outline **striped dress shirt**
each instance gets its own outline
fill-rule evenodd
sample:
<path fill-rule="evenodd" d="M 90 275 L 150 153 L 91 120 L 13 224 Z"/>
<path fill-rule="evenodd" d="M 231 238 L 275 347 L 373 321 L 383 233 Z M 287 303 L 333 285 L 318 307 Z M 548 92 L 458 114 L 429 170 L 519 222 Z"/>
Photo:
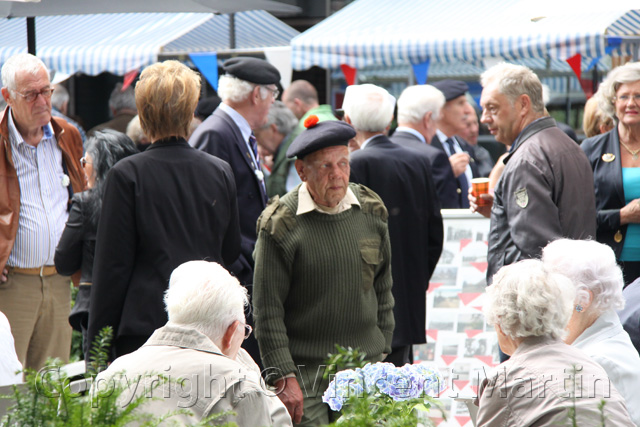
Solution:
<path fill-rule="evenodd" d="M 54 265 L 55 249 L 66 223 L 68 216 L 67 208 L 69 197 L 68 187 L 69 181 L 64 172 L 62 164 L 62 152 L 58 145 L 50 123 L 43 127 L 43 137 L 36 147 L 27 144 L 16 128 L 11 112 L 9 110 L 9 136 L 13 161 L 18 176 L 20 191 L 20 211 L 16 239 L 6 265 L 23 268 L 33 268 L 45 265 Z"/>

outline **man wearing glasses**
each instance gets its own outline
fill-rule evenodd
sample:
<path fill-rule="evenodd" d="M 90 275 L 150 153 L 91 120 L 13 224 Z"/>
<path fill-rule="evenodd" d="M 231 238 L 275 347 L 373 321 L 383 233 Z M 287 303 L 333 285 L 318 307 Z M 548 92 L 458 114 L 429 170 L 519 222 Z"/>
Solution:
<path fill-rule="evenodd" d="M 65 361 L 69 358 L 71 334 L 68 318 L 70 307 L 70 289 L 68 277 L 58 275 L 54 266 L 55 249 L 67 219 L 69 202 L 74 193 L 84 190 L 85 180 L 79 161 L 83 153 L 81 137 L 77 129 L 62 119 L 51 117 L 51 97 L 53 90 L 45 64 L 33 55 L 22 53 L 9 58 L 2 67 L 2 95 L 8 106 L 2 115 L 0 123 L 0 265 L 0 309 L 9 319 L 18 357 L 25 368 L 40 369 L 48 357 L 57 357 Z"/>
<path fill-rule="evenodd" d="M 256 223 L 259 216 L 266 206 L 267 199 L 265 183 L 257 148 L 257 142 L 252 130 L 262 128 L 267 122 L 269 109 L 279 94 L 276 84 L 280 81 L 280 74 L 276 68 L 264 60 L 247 57 L 236 57 L 226 61 L 223 66 L 225 73 L 219 80 L 218 94 L 223 101 L 215 110 L 195 131 L 189 141 L 192 146 L 222 159 L 229 163 L 235 176 L 242 241 L 240 258 L 229 268 L 244 286 L 250 286 L 253 282 L 253 254 L 256 238 Z M 244 346 L 255 360 L 260 360 L 256 341 L 251 337 Z M 253 322 L 250 316 L 247 321 Z"/>
<path fill-rule="evenodd" d="M 112 381 L 118 381 L 125 389 L 117 405 L 125 406 L 134 401 L 134 396 L 147 395 L 141 411 L 156 415 L 164 415 L 171 411 L 188 409 L 193 415 L 181 414 L 171 417 L 170 421 L 182 425 L 190 425 L 212 415 L 231 411 L 218 422 L 234 422 L 239 426 L 291 426 L 291 419 L 285 407 L 275 393 L 266 389 L 261 379 L 259 368 L 246 351 L 239 347 L 251 334 L 252 330 L 245 322 L 244 308 L 249 304 L 246 289 L 218 263 L 203 261 L 189 261 L 176 268 L 171 275 L 164 300 L 169 322 L 155 331 L 146 343 L 136 351 L 117 358 L 96 380 L 97 390 L 102 393 L 113 389 Z M 163 381 L 160 375 L 168 380 Z"/>

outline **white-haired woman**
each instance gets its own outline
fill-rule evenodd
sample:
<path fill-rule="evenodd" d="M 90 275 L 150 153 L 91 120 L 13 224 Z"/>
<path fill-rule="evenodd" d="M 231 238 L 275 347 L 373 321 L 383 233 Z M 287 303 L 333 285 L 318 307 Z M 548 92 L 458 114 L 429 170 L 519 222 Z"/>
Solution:
<path fill-rule="evenodd" d="M 597 215 L 597 225 L 596 240 L 612 247 L 623 270 L 625 285 L 640 277 L 640 63 L 629 63 L 611 71 L 601 85 L 596 95 L 599 107 L 606 116 L 614 117 L 614 127 L 610 132 L 584 140 L 581 146 L 588 158 L 593 170 Z"/>
<path fill-rule="evenodd" d="M 572 282 L 576 289 L 576 296 L 565 342 L 583 351 L 602 366 L 615 386 L 625 399 L 632 419 L 636 424 L 640 424 L 640 358 L 627 333 L 622 326 L 616 310 L 623 309 L 625 302 L 622 294 L 623 284 L 622 272 L 616 263 L 615 254 L 609 246 L 593 241 L 559 239 L 549 244 L 543 251 L 542 260 L 547 270 L 565 275 Z"/>
<path fill-rule="evenodd" d="M 477 426 L 535 426 L 570 425 L 571 408 L 575 408 L 575 425 L 584 426 L 599 425 L 601 415 L 600 404 L 603 399 L 606 403 L 602 410 L 608 426 L 633 426 L 622 397 L 610 382 L 604 370 L 581 351 L 564 343 L 565 327 L 572 313 L 576 291 L 567 278 L 561 275 L 548 272 L 540 260 L 525 260 L 500 269 L 493 279 L 493 284 L 487 288 L 487 299 L 484 310 L 487 321 L 495 326 L 499 344 L 503 352 L 512 357 L 503 363 L 480 386 Z"/>

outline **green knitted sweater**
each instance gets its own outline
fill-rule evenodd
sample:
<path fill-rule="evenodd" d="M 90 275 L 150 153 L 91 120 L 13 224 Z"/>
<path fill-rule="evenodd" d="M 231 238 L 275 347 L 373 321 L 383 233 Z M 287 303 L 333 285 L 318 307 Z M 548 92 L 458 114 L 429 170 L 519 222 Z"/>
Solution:
<path fill-rule="evenodd" d="M 339 214 L 329 215 L 314 211 L 296 216 L 299 186 L 280 199 L 276 197 L 258 219 L 258 237 L 254 253 L 255 263 L 253 302 L 256 333 L 264 366 L 278 369 L 274 374 L 287 374 L 296 371 L 296 362 L 322 361 L 331 352 L 335 350 L 334 344 L 361 348 L 371 360 L 391 351 L 392 332 L 394 328 L 390 246 L 387 227 L 387 212 L 380 198 L 372 190 L 357 184 L 349 184 L 361 204 Z"/>

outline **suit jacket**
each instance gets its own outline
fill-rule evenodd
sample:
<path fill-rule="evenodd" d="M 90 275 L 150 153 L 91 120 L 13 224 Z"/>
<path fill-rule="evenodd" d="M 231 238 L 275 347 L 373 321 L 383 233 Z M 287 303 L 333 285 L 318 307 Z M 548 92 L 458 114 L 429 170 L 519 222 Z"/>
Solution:
<path fill-rule="evenodd" d="M 120 160 L 109 172 L 105 185 L 101 214 L 97 233 L 88 338 L 90 343 L 104 326 L 113 326 L 116 350 L 119 336 L 148 337 L 167 321 L 163 298 L 172 271 L 182 263 L 193 260 L 214 261 L 228 266 L 238 258 L 240 247 L 240 238 L 235 183 L 231 169 L 225 162 L 194 149 L 182 138 L 171 138 L 155 142 L 146 151 Z"/>
<path fill-rule="evenodd" d="M 428 157 L 430 161 L 433 179 L 435 186 L 437 195 L 442 209 L 456 209 L 460 207 L 458 191 L 458 186 L 449 161 L 445 151 L 434 148 L 426 143 L 424 143 L 415 136 L 410 133 L 401 131 L 396 131 L 390 138 L 392 142 L 407 148 L 415 150 L 422 153 Z"/>
<path fill-rule="evenodd" d="M 452 136 L 459 144 L 463 151 L 467 152 L 471 157 L 469 165 L 471 169 L 473 178 L 481 177 L 476 164 L 477 162 L 474 147 L 459 136 Z M 463 194 L 461 180 L 465 178 L 464 174 L 456 178 L 458 198 L 458 208 L 465 208 L 468 204 L 467 199 L 469 194 Z M 431 142 L 431 146 L 443 151 L 445 154 L 447 153 L 437 135 L 434 135 Z M 471 188 L 471 182 L 468 183 L 468 188 Z"/>
<path fill-rule="evenodd" d="M 429 281 L 442 251 L 443 239 L 443 224 L 431 171 L 431 166 L 427 157 L 393 143 L 383 134 L 370 140 L 365 148 L 352 153 L 350 162 L 351 166 L 351 180 L 369 187 L 381 197 L 389 213 L 389 232 L 392 254 L 392 267 L 395 325 L 392 348 L 413 344 L 425 343 L 426 297 Z"/>
<path fill-rule="evenodd" d="M 244 286 L 253 283 L 253 268 L 254 264 L 252 256 L 256 239 L 256 224 L 258 218 L 266 206 L 267 196 L 254 171 L 250 153 L 239 129 L 231 117 L 218 107 L 195 131 L 192 135 L 189 142 L 192 146 L 222 159 L 230 165 L 234 175 L 237 193 L 240 221 L 240 228 L 242 239 L 241 254 L 237 262 L 231 266 L 231 270 Z"/>
<path fill-rule="evenodd" d="M 614 251 L 618 259 L 623 249 L 627 225 L 620 225 L 620 209 L 626 205 L 623 186 L 619 136 L 615 126 L 611 131 L 591 138 L 585 139 L 580 146 L 585 153 L 593 170 L 597 217 L 596 240 L 610 246 Z M 611 162 L 603 160 L 604 154 L 613 154 L 614 158 Z M 610 156 L 604 156 L 608 161 Z"/>

